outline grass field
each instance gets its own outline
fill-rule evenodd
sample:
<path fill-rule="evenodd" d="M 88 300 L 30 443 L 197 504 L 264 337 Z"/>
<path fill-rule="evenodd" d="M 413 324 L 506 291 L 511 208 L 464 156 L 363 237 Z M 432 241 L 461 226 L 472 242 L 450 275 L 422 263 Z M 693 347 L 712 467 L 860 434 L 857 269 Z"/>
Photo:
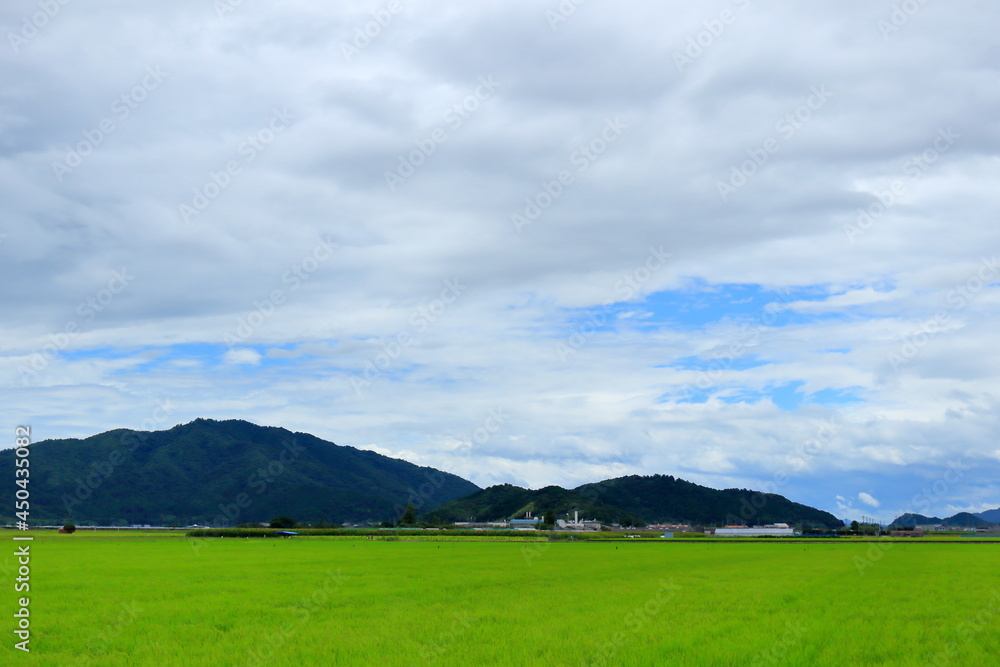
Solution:
<path fill-rule="evenodd" d="M 205 539 L 124 533 L 112 534 L 38 535 L 32 545 L 32 654 L 13 650 L 14 575 L 0 555 L 8 624 L 0 662 L 12 665 L 411 665 L 814 665 L 994 665 L 1000 650 L 1000 544 L 826 542 L 813 544 L 686 542 L 627 543 L 536 543 L 379 541 L 317 538 L 269 539 Z M 9 554 L 15 550 L 7 532 Z"/>

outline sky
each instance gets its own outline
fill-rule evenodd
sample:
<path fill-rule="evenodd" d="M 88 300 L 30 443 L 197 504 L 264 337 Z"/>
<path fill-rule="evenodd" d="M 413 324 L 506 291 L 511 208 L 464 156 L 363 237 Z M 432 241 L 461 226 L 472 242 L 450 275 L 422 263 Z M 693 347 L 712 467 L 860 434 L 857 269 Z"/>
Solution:
<path fill-rule="evenodd" d="M 279 426 L 460 474 L 478 485 L 571 486 L 629 474 L 669 474 L 712 487 L 762 489 L 853 519 L 889 520 L 905 511 L 938 516 L 1000 507 L 1000 234 L 999 7 L 992 4 L 844 0 L 806 3 L 542 0 L 253 4 L 234 0 L 145 3 L 3 2 L 0 92 L 0 306 L 0 426 L 31 425 L 33 439 L 84 437 L 115 428 L 160 430 L 201 417 Z"/>

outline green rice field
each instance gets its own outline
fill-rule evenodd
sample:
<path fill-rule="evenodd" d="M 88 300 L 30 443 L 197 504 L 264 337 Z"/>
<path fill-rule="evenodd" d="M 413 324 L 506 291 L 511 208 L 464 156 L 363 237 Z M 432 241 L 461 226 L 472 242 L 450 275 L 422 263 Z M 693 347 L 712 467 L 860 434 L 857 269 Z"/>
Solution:
<path fill-rule="evenodd" d="M 0 664 L 18 665 L 667 665 L 994 665 L 1000 652 L 1000 544 L 968 542 L 726 542 L 707 540 L 592 542 L 399 541 L 313 537 L 278 539 L 189 538 L 179 534 L 108 533 L 63 535 L 37 532 L 31 546 L 31 654 L 15 650 L 16 569 L 11 532 L 1 533 L 8 544 L 0 559 L 8 622 Z"/>

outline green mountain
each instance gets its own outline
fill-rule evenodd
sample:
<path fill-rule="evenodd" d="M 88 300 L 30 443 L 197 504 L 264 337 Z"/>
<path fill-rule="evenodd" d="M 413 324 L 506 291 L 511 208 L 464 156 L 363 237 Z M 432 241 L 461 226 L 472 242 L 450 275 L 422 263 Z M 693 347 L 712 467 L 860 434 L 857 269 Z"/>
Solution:
<path fill-rule="evenodd" d="M 676 521 L 688 523 L 709 524 L 720 522 L 728 524 L 761 524 L 784 522 L 792 525 L 807 523 L 813 527 L 838 528 L 844 524 L 831 513 L 791 501 L 780 495 L 743 489 L 729 489 L 719 490 L 702 486 L 668 475 L 648 476 L 629 476 L 581 486 L 575 491 L 598 497 L 605 503 L 627 508 L 648 522 Z"/>
<path fill-rule="evenodd" d="M 990 523 L 996 524 L 1000 524 L 1000 508 L 998 508 L 978 513 L 977 512 L 976 516 Z"/>
<path fill-rule="evenodd" d="M 587 518 L 598 517 L 611 522 L 610 517 L 625 518 L 628 513 L 576 492 L 556 486 L 550 486 L 537 490 L 531 490 L 508 484 L 503 484 L 480 490 L 460 499 L 447 503 L 436 509 L 424 514 L 431 521 L 447 522 L 476 520 L 483 521 L 502 520 L 523 517 L 527 511 L 542 517 L 551 510 L 560 518 L 576 509 Z"/>
<path fill-rule="evenodd" d="M 990 515 L 997 510 L 991 510 L 987 513 L 975 514 L 962 512 L 946 518 L 930 517 L 918 514 L 908 513 L 899 516 L 890 523 L 888 527 L 927 525 L 938 525 L 961 528 L 968 527 L 986 526 L 996 523 L 989 520 L 986 515 Z"/>
<path fill-rule="evenodd" d="M 223 525 L 266 520 L 285 514 L 301 521 L 341 522 L 391 519 L 401 515 L 408 501 L 423 511 L 479 490 L 475 484 L 451 474 L 367 451 L 334 444 L 306 434 L 234 420 L 222 421 L 200 419 L 165 431 L 145 432 L 119 429 L 86 438 L 39 441 L 31 446 L 30 465 L 31 523 L 162 524 L 173 523 Z M 0 451 L 0 466 L 13 480 L 14 450 Z M 0 520 L 13 521 L 12 507 L 0 509 Z"/>
<path fill-rule="evenodd" d="M 579 510 L 581 517 L 594 518 L 606 523 L 629 523 L 634 519 L 648 523 L 677 522 L 696 524 L 759 524 L 781 522 L 792 524 L 808 523 L 812 527 L 836 528 L 842 526 L 842 522 L 830 513 L 790 501 L 780 495 L 760 493 L 744 489 L 715 490 L 666 475 L 630 476 L 584 485 L 570 491 L 554 486 L 534 491 L 508 485 L 490 487 L 444 505 L 425 514 L 431 519 L 456 521 L 474 518 L 481 521 L 514 518 L 529 510 L 540 516 L 551 510 L 560 518 Z"/>
<path fill-rule="evenodd" d="M 907 526 L 914 527 L 918 525 L 932 525 L 941 524 L 943 520 L 937 517 L 931 517 L 914 513 L 904 513 L 892 521 L 888 527 L 891 528 L 901 526 Z"/>
<path fill-rule="evenodd" d="M 950 527 L 964 527 L 985 526 L 991 523 L 976 515 L 966 512 L 961 512 L 946 518 L 942 522 L 943 525 Z"/>

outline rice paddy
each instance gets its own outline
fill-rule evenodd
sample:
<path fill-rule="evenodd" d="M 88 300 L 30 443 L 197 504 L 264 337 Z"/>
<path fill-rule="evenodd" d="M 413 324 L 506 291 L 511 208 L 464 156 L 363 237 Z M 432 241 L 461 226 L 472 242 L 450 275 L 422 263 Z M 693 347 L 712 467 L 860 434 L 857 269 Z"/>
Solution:
<path fill-rule="evenodd" d="M 2 664 L 71 665 L 660 665 L 992 665 L 1000 651 L 1000 544 L 836 541 L 810 543 L 687 541 L 580 542 L 390 541 L 314 537 L 285 539 L 188 538 L 178 534 L 34 534 L 31 567 L 31 656 L 15 650 L 12 633 L 0 649 Z M 9 592 L 13 589 L 12 557 L 0 557 L 0 578 Z M 7 595 L 7 618 L 12 619 L 17 593 Z"/>

